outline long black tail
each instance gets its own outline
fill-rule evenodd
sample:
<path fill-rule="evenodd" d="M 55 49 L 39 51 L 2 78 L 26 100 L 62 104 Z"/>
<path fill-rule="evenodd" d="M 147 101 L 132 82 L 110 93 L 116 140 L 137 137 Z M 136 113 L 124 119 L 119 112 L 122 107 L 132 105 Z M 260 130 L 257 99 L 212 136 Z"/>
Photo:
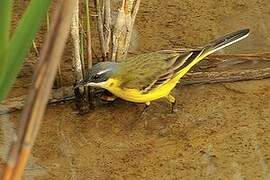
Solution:
<path fill-rule="evenodd" d="M 203 47 L 196 49 L 192 50 L 190 54 L 185 58 L 185 62 L 181 67 L 176 70 L 176 72 L 181 72 L 184 74 L 193 66 L 199 62 L 207 56 L 221 49 L 239 41 L 243 39 L 249 35 L 249 29 L 244 29 L 229 34 L 219 38 L 215 40 L 210 42 L 206 45 Z M 179 59 L 182 60 L 184 59 Z"/>
<path fill-rule="evenodd" d="M 205 47 L 204 45 L 204 50 L 202 54 L 201 53 L 202 58 L 206 57 L 206 56 L 219 50 L 230 45 L 239 41 L 245 38 L 249 35 L 249 29 L 243 29 L 226 35 L 208 43 Z"/>

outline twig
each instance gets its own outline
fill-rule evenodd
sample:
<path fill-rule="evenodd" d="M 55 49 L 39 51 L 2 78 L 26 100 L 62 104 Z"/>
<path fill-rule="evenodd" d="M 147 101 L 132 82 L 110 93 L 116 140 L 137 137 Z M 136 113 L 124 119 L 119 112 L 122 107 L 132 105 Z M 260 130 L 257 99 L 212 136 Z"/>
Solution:
<path fill-rule="evenodd" d="M 124 57 L 126 57 L 130 43 L 132 35 L 134 25 L 136 16 L 139 9 L 140 4 L 141 0 L 136 0 L 134 7 L 132 11 L 131 18 L 129 25 L 127 28 L 126 41 L 125 47 L 123 48 L 125 48 L 124 53 L 125 51 Z M 133 5 L 134 1 L 133 1 L 131 5 Z"/>
<path fill-rule="evenodd" d="M 122 4 L 118 11 L 118 14 L 114 25 L 112 37 L 112 61 L 116 61 L 119 60 L 123 53 L 123 47 L 125 43 L 124 43 L 126 31 L 126 23 L 125 6 L 126 0 L 122 0 Z"/>
<path fill-rule="evenodd" d="M 102 13 L 100 0 L 95 0 L 95 4 L 97 13 L 98 25 L 98 29 L 100 42 L 102 57 L 103 60 L 106 60 L 107 59 L 106 56 L 105 39 L 104 34 L 104 24 L 102 16 L 103 13 Z"/>
<path fill-rule="evenodd" d="M 80 35 L 79 30 L 79 0 L 76 0 L 76 5 L 72 21 L 71 30 L 71 35 L 73 40 L 74 48 L 74 53 L 75 57 L 73 60 L 73 67 L 74 71 L 75 83 L 76 85 L 82 78 L 83 80 L 84 64 L 84 53 L 83 34 L 84 36 L 83 26 L 81 26 L 82 31 L 81 36 Z M 79 88 L 74 90 L 74 91 L 76 98 L 76 105 L 80 113 L 85 113 L 89 111 L 89 108 L 86 99 L 87 93 L 85 89 L 83 88 Z M 80 41 L 80 37 L 83 38 Z"/>
<path fill-rule="evenodd" d="M 90 22 L 89 7 L 89 0 L 85 0 L 85 4 L 86 18 L 86 24 L 87 40 L 87 59 L 88 59 L 87 63 L 89 70 L 92 66 L 92 52 L 91 37 L 91 29 Z"/>
<path fill-rule="evenodd" d="M 110 48 L 111 36 L 111 5 L 110 0 L 105 0 L 105 4 L 103 1 L 104 13 L 104 17 L 103 15 L 104 23 L 104 37 L 105 51 L 106 57 L 108 60 Z"/>
<path fill-rule="evenodd" d="M 80 33 L 79 31 L 80 43 L 79 41 L 80 45 L 79 44 L 80 52 L 80 59 L 81 63 L 80 61 L 82 71 L 83 72 L 81 72 L 83 77 L 85 70 L 85 63 L 84 48 L 84 38 L 85 40 L 84 35 L 84 26 L 80 23 L 79 29 Z"/>
<path fill-rule="evenodd" d="M 206 84 L 215 83 L 228 82 L 232 82 L 248 80 L 254 80 L 270 78 L 270 68 L 263 68 L 261 69 L 250 69 L 238 71 L 234 71 L 214 72 L 200 72 L 188 73 L 184 76 L 180 82 L 184 85 L 197 84 Z"/>
<path fill-rule="evenodd" d="M 53 89 L 51 93 L 51 95 L 48 102 L 49 104 L 58 103 L 64 102 L 67 101 L 74 99 L 74 94 L 72 85 L 68 87 L 62 87 L 57 89 Z M 6 108 L 3 110 L 0 109 L 0 115 L 16 111 L 17 110 L 22 110 L 23 107 L 25 103 L 26 96 L 25 95 L 17 97 L 11 98 L 10 98 L 2 102 L 1 101 L 1 106 Z"/>
<path fill-rule="evenodd" d="M 58 1 L 58 5 L 51 29 L 47 39 L 46 40 L 45 45 L 41 53 L 40 59 L 37 65 L 34 76 L 33 84 L 31 87 L 27 101 L 21 117 L 21 123 L 19 129 L 18 138 L 13 144 L 9 156 L 6 169 L 3 178 L 4 180 L 13 179 L 21 179 L 23 172 L 26 163 L 40 127 L 41 121 L 44 114 L 47 103 L 56 73 L 58 63 L 59 64 L 68 34 L 69 29 L 75 4 L 73 0 L 62 0 Z"/>
<path fill-rule="evenodd" d="M 210 55 L 207 59 L 214 60 L 225 60 L 223 59 L 230 60 L 234 60 L 232 59 L 247 61 L 270 61 L 270 53 L 266 53 L 268 52 L 264 53 L 260 53 L 246 54 L 214 54 Z"/>
<path fill-rule="evenodd" d="M 73 41 L 74 49 L 74 56 L 72 64 L 73 66 L 74 72 L 74 76 L 75 82 L 76 84 L 79 80 L 83 79 L 83 72 L 82 68 L 83 68 L 81 61 L 80 52 L 80 42 L 79 25 L 79 0 L 75 0 L 76 2 L 75 8 L 74 9 L 74 13 L 72 18 L 71 31 L 71 36 Z"/>
<path fill-rule="evenodd" d="M 93 63 L 92 56 L 92 52 L 91 31 L 90 22 L 89 7 L 89 3 L 88 1 L 90 0 L 85 0 L 85 4 L 86 18 L 86 26 L 87 42 L 87 61 L 88 69 L 90 69 L 91 68 Z M 87 96 L 89 106 L 93 105 L 92 104 L 92 95 L 90 89 L 90 87 L 86 87 L 85 89 Z"/>
<path fill-rule="evenodd" d="M 57 68 L 57 73 L 55 81 L 55 87 L 58 88 L 62 87 L 62 84 L 63 80 L 62 75 L 61 64 L 59 64 Z"/>
<path fill-rule="evenodd" d="M 35 41 L 32 42 L 33 46 L 34 49 L 37 57 L 39 54 L 39 52 L 36 45 Z"/>
<path fill-rule="evenodd" d="M 58 88 L 62 87 L 62 80 L 63 80 L 62 76 L 61 63 L 59 63 L 57 70 L 57 74 L 55 80 L 55 87 Z M 49 12 L 47 12 L 46 19 L 47 33 L 49 33 L 50 25 L 50 17 Z"/>
<path fill-rule="evenodd" d="M 122 60 L 126 57 L 128 50 L 132 33 L 133 26 L 135 21 L 135 18 L 139 8 L 140 2 L 140 0 L 136 0 L 135 6 L 134 7 L 134 2 L 135 0 L 123 0 L 121 8 L 118 11 L 118 15 L 114 26 L 113 33 L 112 37 L 113 37 L 112 41 L 113 45 L 112 50 L 112 60 L 114 61 L 119 60 L 117 61 Z"/>
<path fill-rule="evenodd" d="M 47 12 L 46 19 L 47 33 L 49 32 L 50 26 L 50 19 L 49 12 Z"/>

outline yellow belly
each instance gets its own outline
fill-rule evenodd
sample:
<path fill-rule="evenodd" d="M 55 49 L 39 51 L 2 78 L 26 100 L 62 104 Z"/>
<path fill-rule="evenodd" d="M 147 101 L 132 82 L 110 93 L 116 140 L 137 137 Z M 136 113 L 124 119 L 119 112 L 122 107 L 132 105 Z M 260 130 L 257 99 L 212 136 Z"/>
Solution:
<path fill-rule="evenodd" d="M 179 79 L 180 78 L 176 77 L 175 78 L 171 80 L 165 84 L 150 91 L 146 93 L 142 93 L 139 91 L 135 89 L 126 89 L 128 88 L 123 89 L 116 85 L 118 84 L 117 80 L 111 79 L 110 78 L 104 87 L 106 89 L 116 96 L 123 99 L 128 101 L 140 103 L 144 103 L 148 102 L 164 97 L 166 97 L 170 92 L 176 85 Z M 109 84 L 112 84 L 113 82 L 114 86 L 109 86 Z"/>
<path fill-rule="evenodd" d="M 193 61 L 186 67 L 179 72 L 179 74 L 165 84 L 150 91 L 146 93 L 142 93 L 138 90 L 134 89 L 129 89 L 125 88 L 125 89 L 120 88 L 120 82 L 117 81 L 119 80 L 114 79 L 110 79 L 101 87 L 105 89 L 106 89 L 116 96 L 123 99 L 128 101 L 140 103 L 144 103 L 168 96 L 171 91 L 176 85 L 181 77 L 182 77 L 188 72 L 190 68 L 204 58 L 207 54 L 201 56 Z M 113 85 L 110 84 L 115 84 Z"/>

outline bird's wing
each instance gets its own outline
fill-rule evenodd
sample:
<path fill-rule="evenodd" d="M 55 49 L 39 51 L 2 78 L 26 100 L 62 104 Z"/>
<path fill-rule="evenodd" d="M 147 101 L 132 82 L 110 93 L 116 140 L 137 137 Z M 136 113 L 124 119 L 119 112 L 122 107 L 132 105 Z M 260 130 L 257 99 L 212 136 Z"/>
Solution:
<path fill-rule="evenodd" d="M 167 50 L 165 51 L 161 51 L 150 53 L 143 54 L 133 57 L 127 59 L 121 64 L 121 68 L 120 72 L 117 77 L 121 79 L 121 84 L 122 88 L 126 88 L 137 89 L 145 93 L 149 92 L 151 90 L 164 84 L 173 78 L 179 72 L 191 62 L 194 58 L 200 54 L 201 50 L 179 51 L 173 51 Z"/>
<path fill-rule="evenodd" d="M 169 81 L 179 74 L 179 73 L 182 70 L 203 53 L 203 49 L 196 49 L 188 51 L 179 53 L 177 58 L 173 59 L 168 65 L 167 71 L 159 76 L 155 81 L 143 89 L 143 93 L 146 93 L 153 89 L 161 86 Z M 163 50 L 163 53 L 170 53 L 170 51 L 164 52 Z"/>

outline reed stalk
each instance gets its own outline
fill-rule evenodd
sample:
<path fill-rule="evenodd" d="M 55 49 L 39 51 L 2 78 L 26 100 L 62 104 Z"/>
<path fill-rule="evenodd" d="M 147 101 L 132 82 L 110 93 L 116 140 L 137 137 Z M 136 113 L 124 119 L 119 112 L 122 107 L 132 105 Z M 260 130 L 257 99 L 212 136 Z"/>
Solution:
<path fill-rule="evenodd" d="M 112 61 L 120 61 L 126 58 L 128 51 L 132 34 L 132 31 L 137 13 L 139 8 L 140 2 L 140 0 L 123 0 L 120 8 L 118 11 L 118 13 L 116 21 L 114 25 L 112 37 Z"/>
<path fill-rule="evenodd" d="M 28 96 L 27 101 L 22 113 L 19 129 L 18 137 L 12 145 L 3 179 L 4 180 L 17 180 L 21 179 L 28 158 L 32 148 L 38 132 L 46 107 L 49 96 L 60 60 L 65 44 L 67 38 L 75 4 L 74 0 L 58 0 L 57 3 L 57 8 L 53 20 L 50 31 L 47 37 L 44 47 L 42 48 L 41 55 L 35 70 L 33 82 Z"/>
<path fill-rule="evenodd" d="M 93 62 L 92 58 L 92 54 L 91 33 L 90 17 L 89 2 L 89 0 L 85 0 L 84 2 L 85 2 L 86 19 L 86 25 L 87 41 L 87 63 L 89 70 L 92 66 Z"/>
<path fill-rule="evenodd" d="M 36 33 L 41 25 L 42 21 L 45 16 L 51 1 L 52 0 L 46 0 L 38 1 L 34 0 L 30 1 L 26 11 L 23 16 L 20 20 L 17 27 L 15 31 L 11 37 L 9 32 L 10 26 L 10 18 L 11 14 L 12 0 L 0 0 L 0 20 L 1 24 L 0 29 L 0 82 L 0 101 L 2 101 L 7 95 L 22 65 L 23 61 L 30 49 Z"/>

